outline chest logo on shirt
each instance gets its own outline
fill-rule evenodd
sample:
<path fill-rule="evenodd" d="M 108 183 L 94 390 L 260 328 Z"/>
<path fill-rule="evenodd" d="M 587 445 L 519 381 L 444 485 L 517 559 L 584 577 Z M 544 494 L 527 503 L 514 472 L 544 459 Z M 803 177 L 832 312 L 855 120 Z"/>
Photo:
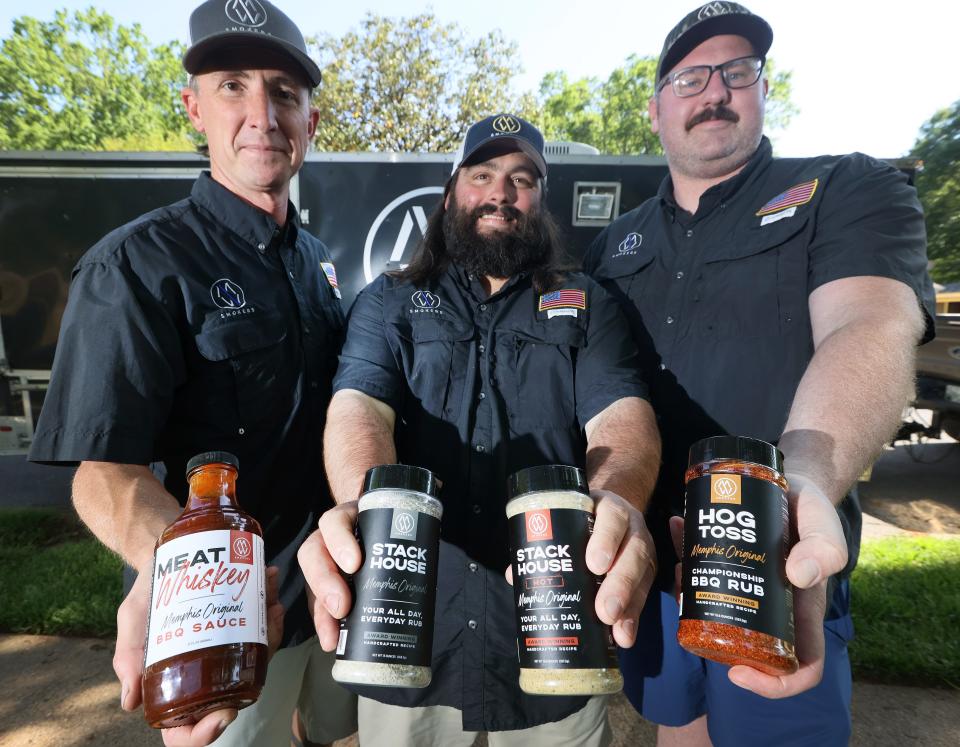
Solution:
<path fill-rule="evenodd" d="M 815 179 L 794 186 L 771 199 L 756 212 L 756 216 L 763 217 L 805 204 L 811 201 L 817 189 L 819 180 Z M 763 221 L 764 224 L 771 221 Z"/>
<path fill-rule="evenodd" d="M 438 309 L 441 304 L 440 298 L 436 294 L 423 290 L 416 290 L 411 297 L 411 301 L 416 308 L 412 310 L 412 313 L 444 313 Z"/>
<path fill-rule="evenodd" d="M 631 232 L 619 243 L 617 254 L 612 256 L 616 257 L 634 255 L 637 253 L 637 249 L 642 245 L 642 234 Z"/>
<path fill-rule="evenodd" d="M 233 310 L 243 308 L 246 304 L 245 294 L 243 290 L 239 285 L 227 278 L 221 278 L 212 285 L 210 291 L 212 299 L 219 308 Z"/>
<path fill-rule="evenodd" d="M 326 262 L 320 262 L 320 265 L 326 277 L 329 284 L 333 290 L 336 298 L 341 299 L 341 293 L 338 286 L 338 282 L 335 267 L 332 263 Z"/>

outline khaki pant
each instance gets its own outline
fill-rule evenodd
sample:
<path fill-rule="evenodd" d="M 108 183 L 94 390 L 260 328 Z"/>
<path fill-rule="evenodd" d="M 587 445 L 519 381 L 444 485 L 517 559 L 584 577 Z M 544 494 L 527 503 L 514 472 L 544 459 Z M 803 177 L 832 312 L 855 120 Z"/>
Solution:
<path fill-rule="evenodd" d="M 266 682 L 257 703 L 240 711 L 238 717 L 213 744 L 217 747 L 283 747 L 290 744 L 293 709 L 299 708 L 308 740 L 321 743 L 329 743 L 354 733 L 357 727 L 356 696 L 344 689 L 331 678 L 331 669 L 336 657 L 322 650 L 315 635 L 305 642 L 292 648 L 281 649 L 270 659 Z"/>
<path fill-rule="evenodd" d="M 435 706 L 408 708 L 383 704 L 361 696 L 358 705 L 360 746 L 368 747 L 470 747 L 478 733 L 463 731 L 460 710 L 445 706 Z M 560 721 L 520 730 L 488 733 L 488 744 L 492 747 L 605 747 L 613 741 L 607 717 L 606 696 L 593 696 L 584 708 Z"/>

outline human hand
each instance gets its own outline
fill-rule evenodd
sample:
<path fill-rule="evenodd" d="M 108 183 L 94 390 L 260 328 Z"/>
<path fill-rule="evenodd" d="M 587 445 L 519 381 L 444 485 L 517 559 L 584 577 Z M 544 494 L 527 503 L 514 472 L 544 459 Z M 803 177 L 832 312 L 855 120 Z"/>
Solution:
<path fill-rule="evenodd" d="M 126 598 L 117 611 L 117 638 L 113 664 L 114 670 L 121 684 L 121 708 L 128 711 L 136 710 L 142 703 L 142 667 L 150 598 L 150 579 L 148 574 L 140 573 Z M 219 709 L 203 716 L 197 723 L 161 730 L 163 742 L 168 747 L 200 747 L 216 740 L 237 716 L 237 709 Z M 270 657 L 277 649 L 282 639 L 284 610 L 279 601 L 279 570 L 273 566 L 266 568 L 266 589 L 268 636 L 268 650 Z"/>
<path fill-rule="evenodd" d="M 352 605 L 350 590 L 340 572 L 352 574 L 359 570 L 362 560 L 362 552 L 354 533 L 354 526 L 358 512 L 358 500 L 337 505 L 324 513 L 318 523 L 318 529 L 311 534 L 298 550 L 298 560 L 307 584 L 309 608 L 313 618 L 321 647 L 326 651 L 334 651 L 339 637 L 339 620 L 347 615 Z"/>

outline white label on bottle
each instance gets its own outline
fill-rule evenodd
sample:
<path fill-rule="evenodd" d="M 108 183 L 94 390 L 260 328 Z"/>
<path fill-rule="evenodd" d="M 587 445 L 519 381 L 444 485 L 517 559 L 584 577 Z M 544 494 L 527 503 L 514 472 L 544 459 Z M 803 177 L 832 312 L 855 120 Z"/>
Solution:
<path fill-rule="evenodd" d="M 249 532 L 225 529 L 199 532 L 177 538 L 161 545 L 155 553 L 144 667 L 191 650 L 233 643 L 267 643 L 264 548 L 262 537 Z"/>

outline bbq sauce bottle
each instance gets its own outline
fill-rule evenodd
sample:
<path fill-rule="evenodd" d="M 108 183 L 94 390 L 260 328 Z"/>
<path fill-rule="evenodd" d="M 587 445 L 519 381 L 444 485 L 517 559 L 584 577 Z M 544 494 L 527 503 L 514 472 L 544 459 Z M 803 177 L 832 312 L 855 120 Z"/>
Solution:
<path fill-rule="evenodd" d="M 188 462 L 189 496 L 182 515 L 160 535 L 155 550 L 142 686 L 145 719 L 153 728 L 166 728 L 194 723 L 207 713 L 220 708 L 243 708 L 256 702 L 265 680 L 267 664 L 267 636 L 264 549 L 260 523 L 239 508 L 235 495 L 238 461 L 234 455 L 221 451 L 198 454 Z"/>

